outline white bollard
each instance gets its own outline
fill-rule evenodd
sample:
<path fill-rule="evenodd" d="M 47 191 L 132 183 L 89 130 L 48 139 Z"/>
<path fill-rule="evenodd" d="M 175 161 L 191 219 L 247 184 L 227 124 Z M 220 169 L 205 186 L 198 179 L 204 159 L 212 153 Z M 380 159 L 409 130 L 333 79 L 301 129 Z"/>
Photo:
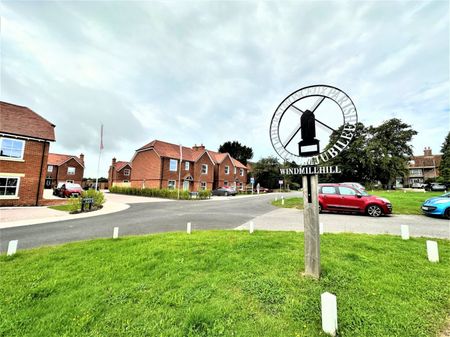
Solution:
<path fill-rule="evenodd" d="M 10 256 L 15 254 L 17 250 L 18 242 L 18 240 L 12 240 L 10 241 L 9 242 L 7 252 L 7 256 Z"/>
<path fill-rule="evenodd" d="M 254 232 L 254 222 L 252 221 L 250 221 L 249 226 L 249 232 L 250 234 Z"/>
<path fill-rule="evenodd" d="M 113 239 L 117 239 L 119 235 L 119 227 L 114 227 L 113 230 Z"/>
<path fill-rule="evenodd" d="M 428 259 L 431 262 L 439 262 L 439 256 L 438 249 L 438 245 L 436 241 L 427 240 L 426 242 Z"/>
<path fill-rule="evenodd" d="M 285 203 L 285 201 L 283 197 L 281 200 L 281 204 L 284 205 Z"/>
<path fill-rule="evenodd" d="M 191 222 L 188 222 L 187 225 L 187 234 L 191 234 L 191 228 L 192 230 L 191 226 Z"/>
<path fill-rule="evenodd" d="M 278 197 L 276 196 L 275 198 L 275 202 L 277 202 L 278 201 Z"/>
<path fill-rule="evenodd" d="M 338 326 L 337 315 L 337 303 L 336 296 L 328 292 L 324 292 L 326 293 L 321 294 L 321 304 L 322 324 L 322 328 L 324 332 L 332 336 L 336 336 Z"/>
<path fill-rule="evenodd" d="M 319 223 L 319 232 L 321 236 L 324 232 L 324 224 L 323 223 Z"/>
<path fill-rule="evenodd" d="M 401 236 L 403 240 L 409 240 L 410 237 L 409 232 L 409 226 L 407 225 L 401 225 Z"/>
<path fill-rule="evenodd" d="M 406 193 L 406 190 L 404 190 L 404 193 Z"/>

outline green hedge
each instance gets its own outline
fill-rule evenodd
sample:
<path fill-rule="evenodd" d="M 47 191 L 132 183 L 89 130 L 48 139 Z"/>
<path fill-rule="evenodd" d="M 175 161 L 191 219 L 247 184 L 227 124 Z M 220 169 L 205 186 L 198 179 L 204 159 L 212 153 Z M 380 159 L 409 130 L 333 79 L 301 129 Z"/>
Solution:
<path fill-rule="evenodd" d="M 142 188 L 123 187 L 113 186 L 108 190 L 112 193 L 141 196 L 148 197 L 154 197 L 172 199 L 178 199 L 178 190 L 161 189 L 147 188 Z M 198 199 L 207 199 L 211 197 L 211 191 L 207 190 L 203 191 L 198 191 Z M 179 191 L 179 198 L 185 200 L 193 199 L 188 191 Z"/>

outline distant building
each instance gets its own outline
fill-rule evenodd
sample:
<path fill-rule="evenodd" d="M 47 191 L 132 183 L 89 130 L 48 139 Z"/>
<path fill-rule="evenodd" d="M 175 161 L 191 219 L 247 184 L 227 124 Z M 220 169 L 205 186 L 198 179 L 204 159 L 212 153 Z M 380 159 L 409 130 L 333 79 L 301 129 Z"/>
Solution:
<path fill-rule="evenodd" d="M 116 158 L 112 158 L 112 163 L 109 169 L 108 178 L 108 184 L 110 187 L 115 186 L 119 186 L 123 187 L 127 186 L 131 186 L 130 180 L 132 167 L 130 162 L 122 161 L 117 161 Z"/>
<path fill-rule="evenodd" d="M 55 140 L 54 125 L 30 109 L 26 107 L 4 102 L 0 102 L 0 206 L 18 206 L 41 205 L 43 198 L 43 192 L 46 176 L 48 155 L 50 142 Z"/>
<path fill-rule="evenodd" d="M 440 163 L 442 159 L 442 154 L 433 155 L 431 147 L 425 147 L 424 150 L 424 155 L 418 156 L 414 156 L 410 162 L 408 168 L 409 172 L 408 183 L 410 186 L 415 183 L 424 183 L 428 179 L 434 179 L 438 177 L 440 173 L 439 170 Z"/>
<path fill-rule="evenodd" d="M 155 140 L 138 149 L 131 161 L 132 172 L 131 177 L 131 186 L 141 188 L 160 188 L 177 189 L 179 184 L 182 190 L 189 191 L 196 191 L 208 189 L 213 189 L 223 186 L 232 186 L 238 189 L 243 189 L 247 181 L 247 167 L 232 157 L 227 153 L 220 153 L 206 149 L 203 145 L 190 147 L 186 147 L 157 140 Z"/>
<path fill-rule="evenodd" d="M 83 179 L 84 173 L 84 155 L 81 153 L 79 157 L 72 155 L 59 154 L 53 153 L 49 153 L 48 157 L 47 170 L 45 184 L 45 188 L 52 188 L 61 182 L 81 184 Z"/>

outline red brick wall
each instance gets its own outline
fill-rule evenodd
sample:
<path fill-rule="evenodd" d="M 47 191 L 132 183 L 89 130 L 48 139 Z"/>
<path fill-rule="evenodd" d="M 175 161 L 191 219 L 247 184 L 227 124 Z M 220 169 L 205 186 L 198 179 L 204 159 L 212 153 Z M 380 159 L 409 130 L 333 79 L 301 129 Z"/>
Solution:
<path fill-rule="evenodd" d="M 144 184 L 145 188 L 160 188 L 161 166 L 161 160 L 154 150 L 150 150 L 137 153 L 132 162 L 133 169 L 131 173 L 130 181 L 132 187 L 138 188 L 142 188 Z"/>
<path fill-rule="evenodd" d="M 64 182 L 67 180 L 72 180 L 77 184 L 81 184 L 83 177 L 84 173 L 84 169 L 74 158 L 71 159 L 65 163 L 59 166 L 57 170 L 57 182 Z M 68 167 L 75 167 L 75 173 L 76 174 L 72 175 L 67 174 Z"/>
<path fill-rule="evenodd" d="M 36 205 L 38 195 L 38 204 L 42 203 L 44 186 L 46 175 L 49 146 L 49 142 L 42 142 L 27 140 L 25 143 L 24 155 L 23 162 L 17 161 L 0 160 L 0 173 L 15 173 L 24 174 L 25 176 L 20 178 L 19 192 L 18 195 L 19 199 L 0 199 L 0 206 L 29 206 Z M 39 185 L 39 175 L 42 159 L 43 157 L 43 163 L 41 175 L 40 188 Z"/>
<path fill-rule="evenodd" d="M 196 191 L 200 190 L 200 184 L 202 181 L 207 183 L 207 189 L 211 190 L 212 188 L 213 190 L 214 176 L 214 165 L 209 156 L 207 153 L 204 153 L 199 160 L 195 163 L 194 168 L 194 173 L 193 177 L 194 179 L 193 190 Z M 202 164 L 207 164 L 208 166 L 208 173 L 206 174 L 201 174 L 201 170 Z"/>

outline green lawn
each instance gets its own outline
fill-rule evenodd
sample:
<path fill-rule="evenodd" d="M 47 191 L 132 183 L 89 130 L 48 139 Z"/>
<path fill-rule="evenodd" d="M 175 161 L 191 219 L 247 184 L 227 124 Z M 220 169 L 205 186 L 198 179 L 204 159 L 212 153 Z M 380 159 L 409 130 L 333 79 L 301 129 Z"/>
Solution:
<path fill-rule="evenodd" d="M 52 206 L 48 206 L 48 208 L 61 211 L 70 212 L 71 210 L 71 206 L 68 204 L 64 205 L 60 205 Z"/>
<path fill-rule="evenodd" d="M 415 214 L 417 215 L 422 214 L 420 207 L 425 200 L 429 198 L 442 195 L 445 192 L 415 192 L 391 191 L 391 192 L 375 190 L 376 191 L 370 191 L 369 189 L 368 193 L 372 195 L 386 198 L 390 200 L 393 206 L 393 214 Z M 290 208 L 294 208 L 303 209 L 303 198 L 286 198 L 285 201 L 285 206 L 281 205 L 281 200 L 275 201 L 272 202 L 272 205 L 280 207 Z"/>
<path fill-rule="evenodd" d="M 399 237 L 340 234 L 326 234 L 322 236 L 322 279 L 318 281 L 302 277 L 303 263 L 303 234 L 291 232 L 266 232 L 210 231 L 191 234 L 174 233 L 122 238 L 118 240 L 106 239 L 67 244 L 62 246 L 21 251 L 14 257 L 0 257 L 0 336 L 109 336 L 240 336 L 244 337 L 263 336 L 321 336 L 320 295 L 324 290 L 337 294 L 340 336 L 415 336 L 435 336 L 443 326 L 450 307 L 450 241 L 439 240 L 441 263 L 433 264 L 426 260 L 425 238 L 402 241 Z"/>

